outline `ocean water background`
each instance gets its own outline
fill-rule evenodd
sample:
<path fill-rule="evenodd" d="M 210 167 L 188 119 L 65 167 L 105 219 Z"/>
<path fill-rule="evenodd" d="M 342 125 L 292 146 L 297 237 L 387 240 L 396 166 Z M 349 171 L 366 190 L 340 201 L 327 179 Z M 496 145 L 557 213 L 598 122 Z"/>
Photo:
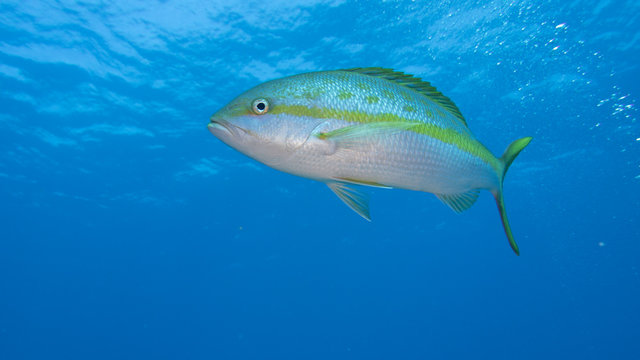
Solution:
<path fill-rule="evenodd" d="M 636 1 L 342 1 L 338 0 L 274 1 L 2 1 L 0 9 L 0 359 L 384 359 L 639 359 L 640 353 L 640 129 L 637 108 L 640 74 L 640 4 Z M 423 77 L 456 102 L 476 136 L 497 155 L 515 138 L 533 136 L 534 140 L 512 165 L 505 181 L 505 200 L 522 256 L 514 256 L 507 244 L 492 197 L 486 191 L 471 209 L 458 216 L 429 194 L 398 190 L 370 189 L 373 222 L 368 223 L 350 211 L 323 184 L 274 171 L 225 146 L 206 130 L 209 116 L 238 94 L 263 81 L 297 73 L 361 66 L 390 67 Z"/>

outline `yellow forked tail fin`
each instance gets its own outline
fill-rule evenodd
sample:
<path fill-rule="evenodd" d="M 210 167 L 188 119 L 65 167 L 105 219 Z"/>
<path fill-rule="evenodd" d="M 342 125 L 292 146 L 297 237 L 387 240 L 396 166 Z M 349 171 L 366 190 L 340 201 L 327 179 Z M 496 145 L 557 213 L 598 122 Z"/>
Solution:
<path fill-rule="evenodd" d="M 500 185 L 499 189 L 492 191 L 493 194 L 496 201 L 501 218 L 504 230 L 510 245 L 516 255 L 519 255 L 519 249 L 517 244 L 514 239 L 508 220 L 504 203 L 502 186 L 505 175 L 509 167 L 517 155 L 529 144 L 533 137 L 525 137 L 512 142 L 507 148 L 500 160 L 504 165 L 500 180 Z"/>

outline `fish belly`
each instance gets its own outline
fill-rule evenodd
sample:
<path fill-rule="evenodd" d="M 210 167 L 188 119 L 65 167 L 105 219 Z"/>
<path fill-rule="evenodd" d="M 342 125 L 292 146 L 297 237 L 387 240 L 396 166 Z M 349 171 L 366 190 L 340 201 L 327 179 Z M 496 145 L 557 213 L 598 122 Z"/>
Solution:
<path fill-rule="evenodd" d="M 442 194 L 456 194 L 475 189 L 494 189 L 499 187 L 499 180 L 495 170 L 482 159 L 463 150 L 454 144 L 451 144 L 423 135 L 406 131 L 383 137 L 380 137 L 345 147 L 336 144 L 334 152 L 328 154 L 322 151 L 317 151 L 317 147 L 299 149 L 280 170 L 298 175 L 323 181 L 337 180 L 372 185 L 376 185 Z"/>

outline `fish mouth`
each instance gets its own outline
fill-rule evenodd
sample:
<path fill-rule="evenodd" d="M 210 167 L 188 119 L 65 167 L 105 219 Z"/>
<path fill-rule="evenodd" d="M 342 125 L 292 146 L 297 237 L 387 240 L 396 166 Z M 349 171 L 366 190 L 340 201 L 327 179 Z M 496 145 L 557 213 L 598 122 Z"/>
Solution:
<path fill-rule="evenodd" d="M 209 130 L 214 136 L 218 137 L 222 136 L 229 137 L 236 137 L 242 135 L 246 135 L 255 136 L 255 133 L 249 130 L 230 123 L 230 122 L 223 119 L 213 119 L 213 117 L 208 125 Z"/>
<path fill-rule="evenodd" d="M 236 127 L 232 125 L 228 122 L 224 120 L 218 119 L 211 119 L 209 125 L 208 123 L 208 128 L 211 133 L 215 136 L 220 138 L 220 135 L 228 136 L 232 136 L 236 135 Z"/>

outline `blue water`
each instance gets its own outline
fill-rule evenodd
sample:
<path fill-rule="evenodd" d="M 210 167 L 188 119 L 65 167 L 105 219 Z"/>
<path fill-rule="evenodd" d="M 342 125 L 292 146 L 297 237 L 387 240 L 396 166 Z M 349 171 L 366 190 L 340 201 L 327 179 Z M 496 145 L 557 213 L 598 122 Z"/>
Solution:
<path fill-rule="evenodd" d="M 640 91 L 640 4 L 636 1 L 343 1 L 339 0 L 273 1 L 2 1 L 0 9 L 0 359 L 640 359 L 640 124 L 637 110 Z M 382 66 L 409 72 L 430 81 L 459 106 L 476 136 L 497 155 L 514 139 L 531 135 L 535 139 L 513 164 L 505 180 L 505 200 L 522 256 L 516 257 L 509 248 L 491 195 L 485 191 L 473 208 L 458 216 L 429 194 L 399 190 L 370 189 L 373 222 L 367 223 L 341 203 L 323 184 L 275 171 L 227 147 L 207 131 L 208 117 L 238 94 L 266 80 L 299 73 L 359 66 Z"/>

